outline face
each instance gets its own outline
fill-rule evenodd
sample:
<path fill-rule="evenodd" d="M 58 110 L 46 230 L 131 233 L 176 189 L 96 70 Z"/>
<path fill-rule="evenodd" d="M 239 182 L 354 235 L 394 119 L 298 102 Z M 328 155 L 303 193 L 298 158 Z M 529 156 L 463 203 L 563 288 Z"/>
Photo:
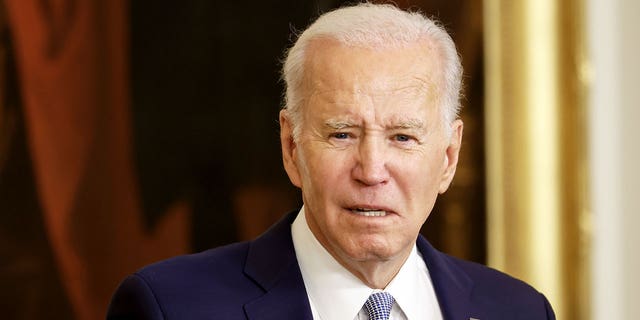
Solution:
<path fill-rule="evenodd" d="M 300 134 L 295 141 L 292 136 L 292 127 L 285 110 L 281 114 L 281 138 L 285 168 L 292 182 L 302 190 L 306 218 L 312 232 L 322 245 L 342 264 L 348 268 L 361 263 L 406 259 L 413 246 L 420 229 L 432 209 L 438 194 L 447 190 L 455 172 L 463 126 L 459 120 L 445 126 L 442 122 L 443 117 L 437 106 L 441 76 L 436 51 L 426 42 L 408 48 L 376 50 L 347 47 L 331 41 L 314 41 L 309 49 L 302 92 L 305 96 Z M 450 135 L 446 134 L 447 127 L 452 130 Z"/>

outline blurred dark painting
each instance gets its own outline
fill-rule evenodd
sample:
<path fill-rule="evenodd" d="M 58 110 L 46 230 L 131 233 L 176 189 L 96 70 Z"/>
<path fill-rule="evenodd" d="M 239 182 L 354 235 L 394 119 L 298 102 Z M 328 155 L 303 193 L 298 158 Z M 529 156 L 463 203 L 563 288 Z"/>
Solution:
<path fill-rule="evenodd" d="M 223 1 L 193 0 L 177 3 L 165 1 L 0 0 L 0 312 L 7 319 L 102 319 L 112 292 L 125 275 L 148 263 L 179 254 L 194 252 L 256 236 L 287 212 L 301 206 L 299 191 L 290 185 L 281 164 L 277 117 L 281 103 L 282 83 L 279 79 L 280 61 L 296 30 L 301 30 L 320 13 L 340 5 L 341 1 Z M 466 81 L 464 108 L 465 134 L 460 166 L 452 188 L 439 200 L 423 231 L 436 247 L 455 255 L 481 262 L 485 260 L 484 157 L 483 153 L 481 4 L 471 0 L 441 1 L 398 1 L 399 6 L 416 8 L 435 16 L 451 31 L 462 55 Z"/>

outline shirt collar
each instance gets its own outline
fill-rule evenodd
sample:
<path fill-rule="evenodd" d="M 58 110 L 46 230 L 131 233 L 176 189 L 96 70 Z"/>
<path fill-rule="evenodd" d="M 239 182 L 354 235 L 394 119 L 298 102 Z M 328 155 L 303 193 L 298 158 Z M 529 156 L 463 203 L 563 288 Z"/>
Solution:
<path fill-rule="evenodd" d="M 321 319 L 354 319 L 371 293 L 378 291 L 368 287 L 335 260 L 318 241 L 310 230 L 306 221 L 303 207 L 292 225 L 292 237 L 297 258 L 311 304 L 317 311 Z M 392 294 L 398 305 L 409 319 L 424 319 L 435 311 L 434 307 L 435 297 L 426 266 L 414 245 L 411 254 L 396 276 L 384 290 Z M 433 300 L 425 305 L 425 300 Z"/>
<path fill-rule="evenodd" d="M 396 276 L 384 290 L 388 292 L 393 296 L 397 304 L 405 315 L 407 319 L 442 319 L 436 297 L 426 265 L 422 257 L 418 252 L 415 244 L 410 255 Z"/>
<path fill-rule="evenodd" d="M 322 319 L 353 319 L 358 313 L 366 300 L 373 290 L 365 285 L 356 277 L 338 263 L 317 240 L 308 227 L 305 216 L 303 207 L 292 225 L 292 236 L 297 258 L 310 301 Z"/>

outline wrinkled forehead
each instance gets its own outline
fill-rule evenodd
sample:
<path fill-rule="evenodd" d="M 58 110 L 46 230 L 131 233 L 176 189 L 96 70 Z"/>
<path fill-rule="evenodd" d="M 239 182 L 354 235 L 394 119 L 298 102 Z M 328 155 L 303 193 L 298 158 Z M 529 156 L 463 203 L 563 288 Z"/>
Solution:
<path fill-rule="evenodd" d="M 342 95 L 351 95 L 366 94 L 371 96 L 392 95 L 411 97 L 426 96 L 434 99 L 439 96 L 442 80 L 439 54 L 429 41 L 422 41 L 411 45 L 400 47 L 381 48 L 377 47 L 371 48 L 349 46 L 341 44 L 334 40 L 318 39 L 311 42 L 307 50 L 307 57 L 305 61 L 302 88 L 306 96 L 331 92 L 336 92 Z"/>
<path fill-rule="evenodd" d="M 320 111 L 319 106 L 333 106 L 342 108 L 346 110 L 351 108 L 362 107 L 382 107 L 387 109 L 405 110 L 409 107 L 417 108 L 422 107 L 435 111 L 436 108 L 428 108 L 435 105 L 435 99 L 431 98 L 429 94 L 430 90 L 422 83 L 417 83 L 406 86 L 389 88 L 383 85 L 378 89 L 365 88 L 361 89 L 353 88 L 330 88 L 331 86 L 324 87 L 321 83 L 316 88 L 311 88 L 309 93 L 305 99 L 307 106 L 314 109 L 310 111 Z"/>

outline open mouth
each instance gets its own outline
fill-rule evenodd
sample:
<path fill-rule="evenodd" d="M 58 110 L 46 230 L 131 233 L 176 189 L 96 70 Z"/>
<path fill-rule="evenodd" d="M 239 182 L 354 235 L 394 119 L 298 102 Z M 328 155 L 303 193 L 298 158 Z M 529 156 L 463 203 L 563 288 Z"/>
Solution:
<path fill-rule="evenodd" d="M 354 208 L 350 210 L 356 214 L 363 216 L 372 217 L 383 217 L 387 215 L 387 211 L 378 209 L 357 208 Z"/>

